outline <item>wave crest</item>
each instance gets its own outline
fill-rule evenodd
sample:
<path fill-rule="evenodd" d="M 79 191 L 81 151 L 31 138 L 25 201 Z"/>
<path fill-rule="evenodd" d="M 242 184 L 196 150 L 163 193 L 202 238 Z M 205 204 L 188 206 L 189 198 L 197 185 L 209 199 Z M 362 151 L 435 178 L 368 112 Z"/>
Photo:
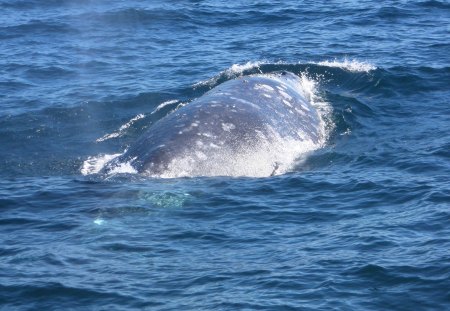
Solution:
<path fill-rule="evenodd" d="M 346 59 L 342 60 L 338 60 L 328 61 L 328 60 L 315 63 L 313 63 L 322 66 L 330 67 L 339 68 L 352 72 L 364 72 L 368 73 L 370 71 L 375 70 L 378 68 L 377 67 L 369 63 L 360 61 L 353 59 L 351 60 Z"/>

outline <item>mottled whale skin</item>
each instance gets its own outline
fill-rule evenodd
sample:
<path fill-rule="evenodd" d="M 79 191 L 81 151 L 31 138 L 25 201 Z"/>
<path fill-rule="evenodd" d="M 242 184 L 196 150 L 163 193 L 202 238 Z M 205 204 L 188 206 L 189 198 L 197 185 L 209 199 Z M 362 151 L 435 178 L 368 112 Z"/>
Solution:
<path fill-rule="evenodd" d="M 122 163 L 128 163 L 139 173 L 151 176 L 160 176 L 178 161 L 185 161 L 194 175 L 228 175 L 226 170 L 218 170 L 227 157 L 255 151 L 263 145 L 270 153 L 270 145 L 280 139 L 318 143 L 320 137 L 319 128 L 320 118 L 317 111 L 305 97 L 299 86 L 302 80 L 294 74 L 287 72 L 246 76 L 224 82 L 193 101 L 161 119 L 153 125 L 122 155 L 112 160 L 104 167 L 103 172 L 108 173 Z M 274 160 L 267 172 L 273 172 L 277 169 L 277 164 Z M 232 158 L 225 164 L 233 167 Z"/>

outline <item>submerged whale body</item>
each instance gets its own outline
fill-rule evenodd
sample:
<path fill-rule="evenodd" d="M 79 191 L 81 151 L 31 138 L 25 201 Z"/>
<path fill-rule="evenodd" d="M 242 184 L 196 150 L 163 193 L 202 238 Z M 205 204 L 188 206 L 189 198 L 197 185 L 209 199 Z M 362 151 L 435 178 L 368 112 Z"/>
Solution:
<path fill-rule="evenodd" d="M 153 177 L 212 176 L 268 176 L 285 172 L 292 166 L 299 154 L 319 148 L 322 141 L 321 127 L 321 119 L 317 111 L 303 93 L 300 78 L 291 73 L 284 72 L 275 74 L 245 76 L 225 82 L 214 88 L 202 96 L 156 122 L 142 137 L 123 154 L 107 163 L 103 169 L 103 173 L 113 173 L 123 165 L 131 166 L 136 172 Z"/>

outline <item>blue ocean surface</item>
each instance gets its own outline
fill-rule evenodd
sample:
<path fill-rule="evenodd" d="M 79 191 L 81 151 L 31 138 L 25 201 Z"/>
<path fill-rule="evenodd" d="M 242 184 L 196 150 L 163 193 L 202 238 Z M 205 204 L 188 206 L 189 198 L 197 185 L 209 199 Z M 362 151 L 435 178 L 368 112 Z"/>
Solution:
<path fill-rule="evenodd" d="M 292 1 L 204 1 L 0 0 L 0 310 L 450 310 L 450 3 L 446 1 Z M 249 176 L 245 170 L 232 176 L 187 176 L 175 178 L 153 178 L 127 171 L 106 176 L 99 172 L 107 160 L 122 153 L 159 120 L 222 83 L 243 76 L 281 72 L 289 71 L 304 79 L 304 90 L 324 112 L 325 143 L 311 152 L 299 153 L 287 172 L 264 177 Z"/>

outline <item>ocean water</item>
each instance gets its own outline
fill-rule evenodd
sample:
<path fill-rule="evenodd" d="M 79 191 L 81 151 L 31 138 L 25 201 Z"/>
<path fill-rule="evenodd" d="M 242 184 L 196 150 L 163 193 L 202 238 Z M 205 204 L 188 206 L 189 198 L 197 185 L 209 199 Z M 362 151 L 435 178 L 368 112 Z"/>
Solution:
<path fill-rule="evenodd" d="M 450 310 L 450 3 L 446 1 L 202 1 L 0 0 L 0 310 Z M 289 170 L 273 177 L 252 177 L 245 173 L 229 176 L 166 178 L 149 178 L 129 171 L 107 176 L 98 173 L 107 160 L 122 153 L 158 120 L 224 82 L 242 76 L 286 70 L 302 77 L 304 90 L 324 112 L 326 141 L 312 152 L 299 152 Z"/>

